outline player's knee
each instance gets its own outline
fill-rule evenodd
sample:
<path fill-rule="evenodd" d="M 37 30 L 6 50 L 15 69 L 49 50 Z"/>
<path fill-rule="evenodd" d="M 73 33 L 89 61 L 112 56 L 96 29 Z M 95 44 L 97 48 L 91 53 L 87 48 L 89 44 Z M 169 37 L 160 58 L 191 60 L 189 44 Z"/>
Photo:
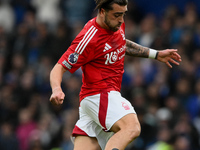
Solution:
<path fill-rule="evenodd" d="M 130 142 L 137 138 L 140 134 L 141 133 L 141 129 L 140 125 L 137 125 L 130 127 L 127 132 L 128 133 Z"/>
<path fill-rule="evenodd" d="M 140 130 L 136 129 L 129 132 L 129 140 L 130 142 L 136 139 L 140 134 Z"/>
<path fill-rule="evenodd" d="M 140 135 L 141 131 L 141 129 L 140 125 L 137 125 L 135 128 L 135 132 L 134 130 L 135 134 L 135 138 L 136 138 Z"/>

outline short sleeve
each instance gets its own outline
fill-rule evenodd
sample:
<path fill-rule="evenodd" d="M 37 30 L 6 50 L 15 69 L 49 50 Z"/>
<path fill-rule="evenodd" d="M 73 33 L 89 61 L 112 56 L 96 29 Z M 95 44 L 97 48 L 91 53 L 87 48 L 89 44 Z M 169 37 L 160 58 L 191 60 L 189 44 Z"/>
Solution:
<path fill-rule="evenodd" d="M 97 29 L 93 26 L 91 26 L 90 29 L 85 31 L 84 28 L 74 40 L 70 46 L 67 50 L 61 57 L 58 62 L 60 64 L 64 67 L 70 72 L 73 73 L 79 68 L 85 64 L 93 59 L 94 51 L 95 47 L 94 40 L 95 35 L 97 31 Z"/>

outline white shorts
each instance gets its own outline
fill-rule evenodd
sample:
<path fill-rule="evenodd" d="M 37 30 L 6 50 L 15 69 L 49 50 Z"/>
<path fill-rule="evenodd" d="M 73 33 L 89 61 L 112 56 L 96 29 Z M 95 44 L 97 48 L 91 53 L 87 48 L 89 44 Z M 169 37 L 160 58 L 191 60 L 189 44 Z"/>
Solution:
<path fill-rule="evenodd" d="M 116 91 L 111 91 L 109 92 L 103 92 L 100 94 L 89 96 L 83 99 L 80 104 L 79 111 L 79 119 L 76 124 L 72 134 L 74 136 L 81 135 L 85 135 L 91 137 L 96 137 L 102 149 L 104 149 L 106 144 L 110 137 L 114 134 L 113 132 L 109 132 L 110 128 L 112 127 L 114 123 L 124 116 L 131 113 L 135 113 L 134 109 L 129 101 L 122 97 L 120 93 Z"/>

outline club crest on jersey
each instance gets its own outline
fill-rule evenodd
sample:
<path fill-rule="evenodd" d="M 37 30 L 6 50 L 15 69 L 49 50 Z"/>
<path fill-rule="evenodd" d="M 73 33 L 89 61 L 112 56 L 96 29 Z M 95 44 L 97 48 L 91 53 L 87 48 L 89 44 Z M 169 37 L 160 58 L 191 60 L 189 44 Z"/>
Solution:
<path fill-rule="evenodd" d="M 74 64 L 77 62 L 79 55 L 79 54 L 75 52 L 75 53 L 70 54 L 68 58 L 69 63 Z"/>

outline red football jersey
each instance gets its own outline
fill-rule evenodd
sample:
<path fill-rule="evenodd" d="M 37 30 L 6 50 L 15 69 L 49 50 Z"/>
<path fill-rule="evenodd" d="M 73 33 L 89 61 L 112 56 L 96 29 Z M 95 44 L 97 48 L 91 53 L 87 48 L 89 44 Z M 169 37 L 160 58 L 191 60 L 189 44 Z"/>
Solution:
<path fill-rule="evenodd" d="M 115 32 L 101 28 L 96 22 L 96 18 L 94 18 L 86 24 L 82 30 L 73 41 L 71 45 L 58 61 L 62 65 L 70 72 L 73 73 L 80 67 L 82 68 L 82 81 L 83 83 L 81 89 L 80 96 L 80 100 L 87 96 L 94 95 L 106 90 L 109 91 L 113 90 L 116 91 L 120 91 L 121 87 L 122 78 L 124 71 L 124 59 L 126 46 L 125 31 L 125 24 L 123 23 L 118 31 Z"/>

